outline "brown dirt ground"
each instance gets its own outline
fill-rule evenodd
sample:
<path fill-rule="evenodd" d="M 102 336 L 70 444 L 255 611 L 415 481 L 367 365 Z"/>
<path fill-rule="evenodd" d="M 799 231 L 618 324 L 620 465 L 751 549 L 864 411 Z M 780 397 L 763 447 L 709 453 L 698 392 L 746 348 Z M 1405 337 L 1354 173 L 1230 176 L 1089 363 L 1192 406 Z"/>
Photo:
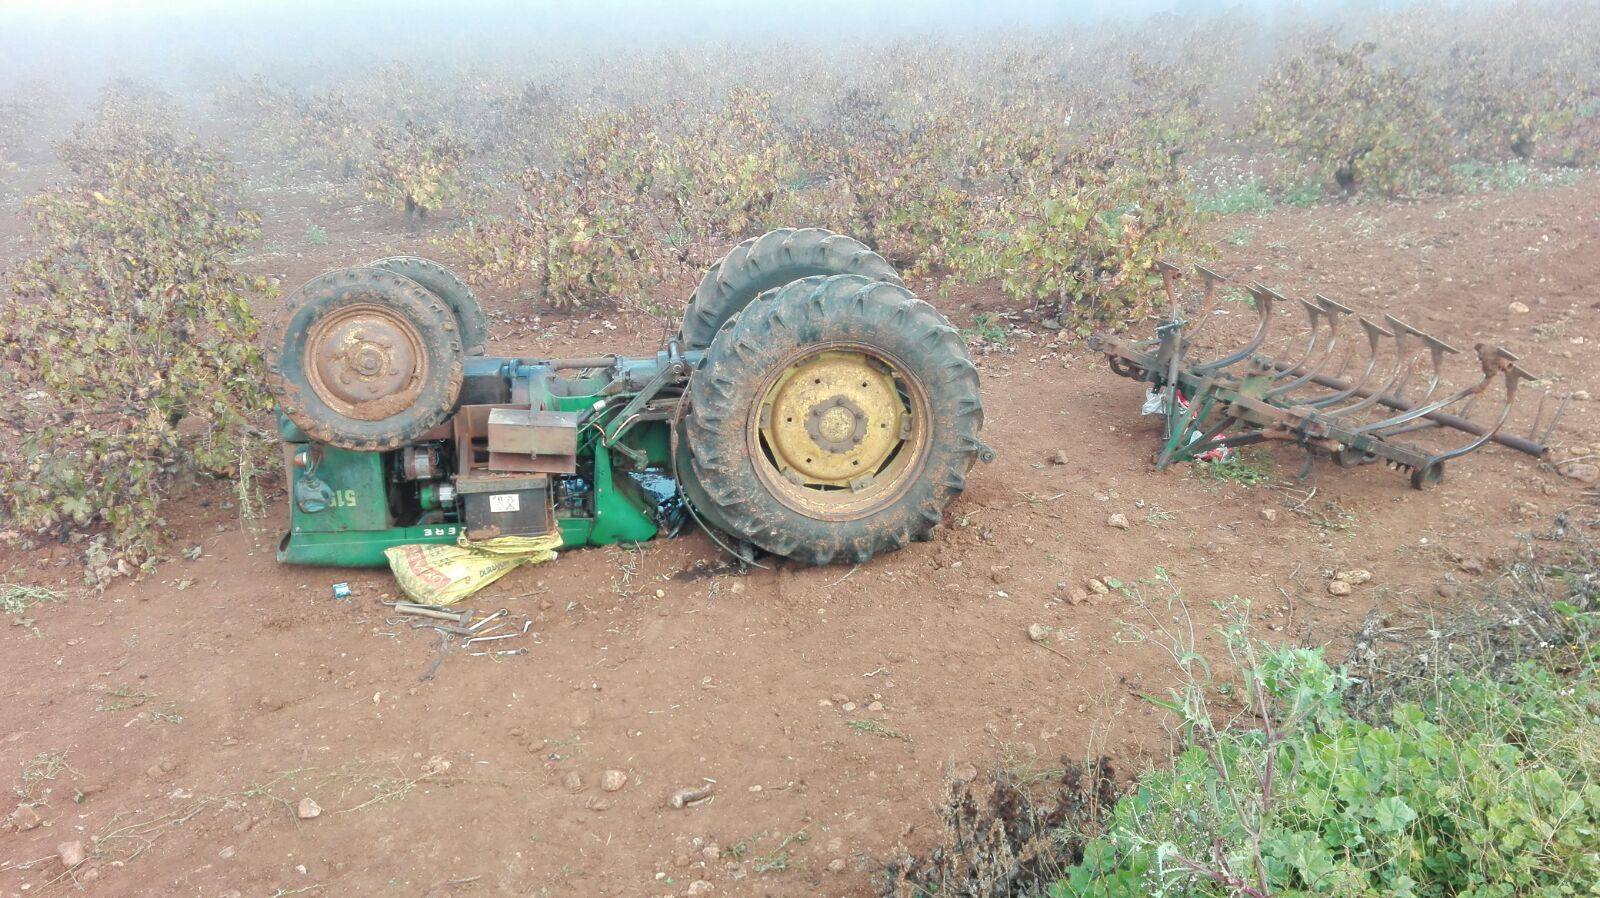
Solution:
<path fill-rule="evenodd" d="M 9 627 L 0 668 L 0 772 L 37 803 L 42 827 L 0 834 L 0 896 L 83 893 L 107 895 L 681 895 L 700 878 L 724 895 L 866 895 L 880 857 L 897 845 L 927 846 L 947 771 L 969 763 L 1045 764 L 1107 752 L 1125 774 L 1165 758 L 1163 719 L 1137 696 L 1162 690 L 1175 674 L 1162 648 L 1119 640 L 1126 623 L 1171 618 L 1160 589 L 1066 600 L 1093 576 L 1135 583 L 1164 567 L 1202 634 L 1216 621 L 1213 599 L 1248 598 L 1265 635 L 1344 649 L 1346 636 L 1373 607 L 1450 604 L 1441 585 L 1469 587 L 1554 512 L 1582 500 L 1577 485 L 1505 449 L 1483 452 L 1454 465 L 1443 487 L 1421 494 L 1382 468 L 1348 472 L 1322 465 L 1303 483 L 1294 452 L 1278 452 L 1271 483 L 1250 487 L 1150 466 L 1157 419 L 1138 417 L 1141 388 L 1112 374 L 1083 345 L 1024 330 L 979 357 L 995 464 L 976 468 L 937 539 L 865 565 L 728 572 L 701 534 L 630 549 L 582 550 L 508 576 L 472 604 L 531 615 L 537 637 L 528 655 L 499 661 L 452 655 L 430 683 L 417 679 L 435 654 L 428 636 L 387 626 L 377 599 L 395 592 L 387 572 L 280 568 L 270 551 L 286 511 L 280 499 L 256 529 L 242 526 L 223 487 L 199 489 L 173 509 L 174 550 L 202 546 L 198 560 L 172 559 L 146 579 L 83 595 L 70 546 L 27 557 L 14 543 L 0 549 L 1 580 L 56 584 L 72 597 L 37 611 L 34 628 Z M 1321 291 L 1367 310 L 1389 310 L 1463 344 L 1500 334 L 1538 371 L 1592 392 L 1600 316 L 1592 289 L 1600 279 L 1600 178 L 1567 186 L 1402 204 L 1332 205 L 1234 217 L 1210 225 L 1218 266 L 1299 292 Z M 293 285 L 321 269 L 426 245 L 386 212 L 286 188 L 263 192 L 270 250 L 242 263 Z M 652 322 L 615 310 L 589 316 L 529 315 L 527 304 L 490 294 L 500 355 L 653 348 Z M 1008 307 L 992 289 L 968 289 L 936 301 L 957 324 Z M 1575 403 L 1555 441 L 1580 446 L 1598 443 L 1592 403 Z M 715 779 L 715 800 L 683 811 L 664 807 L 670 792 Z M 1325 578 L 1351 566 L 1376 574 L 1348 598 L 1329 597 Z M 97 848 L 88 864 L 64 876 L 55 848 L 74 839 Z M 24 774 L 29 761 L 56 752 L 70 765 L 48 780 Z M 625 789 L 603 793 L 597 783 L 608 768 L 627 772 Z M 304 245 L 310 223 L 328 227 L 330 246 Z M 1029 642 L 1032 623 L 1056 627 L 1054 643 Z M 324 808 L 316 820 L 295 819 L 302 796 Z M 354 599 L 332 601 L 329 584 L 348 578 Z M 900 738 L 852 729 L 870 718 Z M 1112 512 L 1132 522 L 1125 532 L 1106 525 Z M 858 708 L 824 705 L 840 693 Z"/>

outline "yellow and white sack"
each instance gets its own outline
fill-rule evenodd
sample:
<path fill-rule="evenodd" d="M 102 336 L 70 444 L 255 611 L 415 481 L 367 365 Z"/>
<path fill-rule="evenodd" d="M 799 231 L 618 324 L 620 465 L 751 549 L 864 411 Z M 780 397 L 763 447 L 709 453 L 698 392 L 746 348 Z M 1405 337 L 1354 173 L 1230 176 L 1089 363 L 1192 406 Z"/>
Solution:
<path fill-rule="evenodd" d="M 451 605 L 471 595 L 523 564 L 545 562 L 555 559 L 562 540 L 558 531 L 543 536 L 533 537 L 508 536 L 473 542 L 462 535 L 457 545 L 416 544 L 393 547 L 384 551 L 401 590 L 413 600 L 424 604 Z"/>

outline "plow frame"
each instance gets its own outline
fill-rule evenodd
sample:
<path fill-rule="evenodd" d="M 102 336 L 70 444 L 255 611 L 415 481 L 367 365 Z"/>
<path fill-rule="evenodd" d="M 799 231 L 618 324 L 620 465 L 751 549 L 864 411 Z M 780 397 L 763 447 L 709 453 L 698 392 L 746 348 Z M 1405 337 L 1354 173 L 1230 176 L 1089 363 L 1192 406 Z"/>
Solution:
<path fill-rule="evenodd" d="M 1494 442 L 1540 459 L 1570 396 L 1544 421 L 1547 393 L 1543 395 L 1526 438 L 1504 432 L 1522 382 L 1536 380 L 1509 350 L 1482 342 L 1474 347 L 1482 375 L 1468 385 L 1441 395 L 1443 361 L 1459 349 L 1390 315 L 1380 324 L 1325 296 L 1292 300 L 1257 282 L 1246 287 L 1258 316 L 1254 331 L 1242 346 L 1213 360 L 1195 361 L 1195 336 L 1205 328 L 1216 309 L 1218 285 L 1231 279 L 1201 266 L 1193 270 L 1202 283 L 1198 314 L 1187 318 L 1177 284 L 1185 275 L 1175 264 L 1158 262 L 1169 309 L 1153 340 L 1130 340 L 1104 333 L 1090 336 L 1089 347 L 1106 355 L 1113 372 L 1146 383 L 1159 397 L 1164 421 L 1162 446 L 1154 459 L 1158 470 L 1220 450 L 1268 442 L 1291 443 L 1307 451 L 1301 478 L 1309 475 L 1316 457 L 1324 456 L 1343 468 L 1381 462 L 1409 474 L 1412 486 L 1421 490 L 1442 481 L 1445 463 Z M 1296 304 L 1306 316 L 1307 337 L 1294 361 L 1278 361 L 1258 353 L 1271 336 L 1275 309 Z M 1394 439 L 1400 435 L 1426 429 L 1454 429 L 1472 438 L 1458 446 L 1437 451 Z M 1466 417 L 1498 380 L 1504 385 L 1504 403 L 1482 423 Z M 1355 318 L 1366 350 L 1358 361 L 1355 348 L 1339 351 L 1344 323 Z M 1408 384 L 1424 365 L 1429 372 L 1417 398 L 1406 398 Z M 1370 421 L 1374 407 L 1393 412 Z M 1352 380 L 1343 376 L 1353 365 L 1358 373 Z"/>

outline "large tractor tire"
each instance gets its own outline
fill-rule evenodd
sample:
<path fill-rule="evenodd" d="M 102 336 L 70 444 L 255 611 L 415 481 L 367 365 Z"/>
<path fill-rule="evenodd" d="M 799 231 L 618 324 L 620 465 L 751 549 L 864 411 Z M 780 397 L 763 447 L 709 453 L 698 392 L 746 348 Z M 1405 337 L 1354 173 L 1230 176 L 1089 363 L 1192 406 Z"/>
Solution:
<path fill-rule="evenodd" d="M 821 275 L 852 274 L 901 286 L 903 282 L 889 262 L 857 240 L 821 228 L 779 229 L 741 243 L 708 270 L 688 304 L 678 340 L 685 351 L 709 348 L 723 324 L 763 293 L 802 278 Z"/>
<path fill-rule="evenodd" d="M 978 436 L 983 422 L 978 374 L 957 331 L 935 310 L 900 285 L 857 275 L 806 277 L 758 298 L 723 327 L 689 380 L 690 405 L 681 437 L 688 470 L 679 462 L 687 496 L 706 521 L 740 541 L 807 563 L 863 562 L 878 553 L 929 538 L 949 502 L 964 488 L 967 472 L 986 448 Z"/>
<path fill-rule="evenodd" d="M 389 450 L 406 445 L 446 419 L 454 410 L 463 379 L 461 334 L 455 311 L 436 294 L 408 278 L 381 269 L 357 268 L 329 272 L 308 282 L 290 296 L 269 340 L 268 386 L 285 415 L 312 440 L 360 452 Z"/>
<path fill-rule="evenodd" d="M 464 353 L 468 356 L 483 356 L 487 350 L 488 336 L 488 322 L 480 304 L 470 288 L 452 271 L 433 261 L 413 256 L 394 256 L 375 261 L 364 267 L 386 270 L 409 279 L 433 293 L 448 305 L 456 317 Z"/>

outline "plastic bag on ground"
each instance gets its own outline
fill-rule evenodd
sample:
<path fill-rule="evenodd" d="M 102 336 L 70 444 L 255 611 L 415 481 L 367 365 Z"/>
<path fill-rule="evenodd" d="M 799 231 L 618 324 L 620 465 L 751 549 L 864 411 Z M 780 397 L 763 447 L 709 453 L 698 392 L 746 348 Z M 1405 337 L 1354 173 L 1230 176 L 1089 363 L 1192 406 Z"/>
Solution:
<path fill-rule="evenodd" d="M 562 540 L 558 532 L 536 537 L 505 536 L 481 541 L 471 541 L 462 537 L 457 545 L 417 544 L 392 547 L 384 551 L 401 590 L 412 600 L 425 604 L 448 605 L 458 602 L 487 586 L 523 564 L 540 563 L 555 559 Z"/>

